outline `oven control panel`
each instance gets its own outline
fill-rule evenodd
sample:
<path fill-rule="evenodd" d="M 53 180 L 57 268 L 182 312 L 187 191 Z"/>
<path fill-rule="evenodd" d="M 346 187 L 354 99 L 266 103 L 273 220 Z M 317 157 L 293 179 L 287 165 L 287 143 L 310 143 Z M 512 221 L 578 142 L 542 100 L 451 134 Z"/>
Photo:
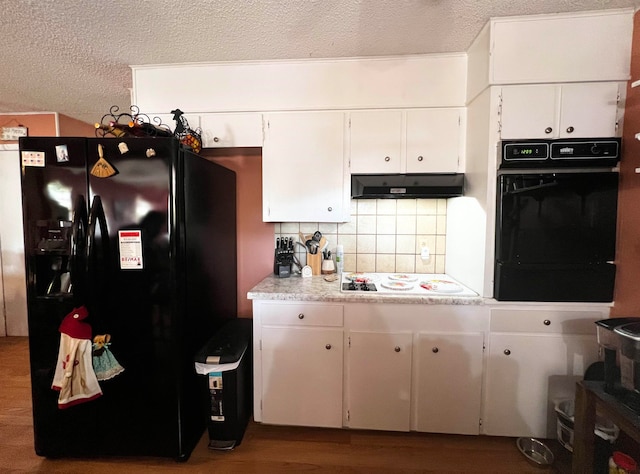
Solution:
<path fill-rule="evenodd" d="M 502 141 L 500 145 L 500 168 L 525 168 L 579 166 L 591 167 L 596 166 L 611 167 L 616 165 L 620 158 L 620 148 L 621 142 L 620 138 L 604 139 L 519 140 Z"/>

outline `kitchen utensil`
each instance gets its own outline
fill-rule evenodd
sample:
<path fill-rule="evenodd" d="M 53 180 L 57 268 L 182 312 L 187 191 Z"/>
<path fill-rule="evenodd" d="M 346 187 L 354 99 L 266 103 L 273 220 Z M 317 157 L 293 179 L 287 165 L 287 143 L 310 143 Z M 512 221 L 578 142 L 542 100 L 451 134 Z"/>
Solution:
<path fill-rule="evenodd" d="M 316 241 L 312 239 L 306 241 L 306 246 L 307 248 L 309 253 L 313 255 L 317 254 L 319 245 L 319 242 Z"/>
<path fill-rule="evenodd" d="M 322 233 L 320 231 L 315 231 L 312 238 L 317 242 L 321 242 L 320 241 L 322 237 Z"/>
<path fill-rule="evenodd" d="M 321 251 L 323 251 L 327 248 L 328 244 L 326 237 L 322 236 L 321 237 L 319 241 L 318 246 Z"/>

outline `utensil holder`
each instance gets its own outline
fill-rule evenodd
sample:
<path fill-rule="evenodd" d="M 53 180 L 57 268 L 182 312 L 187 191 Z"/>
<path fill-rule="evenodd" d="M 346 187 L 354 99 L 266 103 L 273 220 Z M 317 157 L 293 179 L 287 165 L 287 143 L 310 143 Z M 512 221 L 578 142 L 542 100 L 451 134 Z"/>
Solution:
<path fill-rule="evenodd" d="M 318 253 L 319 254 L 313 254 L 307 253 L 307 264 L 311 267 L 313 275 L 321 275 L 322 259 L 322 255 Z"/>
<path fill-rule="evenodd" d="M 335 272 L 335 266 L 333 260 L 330 258 L 322 260 L 321 274 L 331 274 Z"/>

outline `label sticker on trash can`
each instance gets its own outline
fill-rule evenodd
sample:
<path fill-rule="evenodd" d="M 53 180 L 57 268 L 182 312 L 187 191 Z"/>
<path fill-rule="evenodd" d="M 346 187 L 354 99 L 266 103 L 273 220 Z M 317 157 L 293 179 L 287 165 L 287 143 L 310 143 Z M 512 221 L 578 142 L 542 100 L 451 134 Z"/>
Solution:
<path fill-rule="evenodd" d="M 212 421 L 224 421 L 225 419 L 223 408 L 223 381 L 222 372 L 212 372 L 208 374 L 209 376 L 209 384 L 211 408 L 210 417 Z"/>

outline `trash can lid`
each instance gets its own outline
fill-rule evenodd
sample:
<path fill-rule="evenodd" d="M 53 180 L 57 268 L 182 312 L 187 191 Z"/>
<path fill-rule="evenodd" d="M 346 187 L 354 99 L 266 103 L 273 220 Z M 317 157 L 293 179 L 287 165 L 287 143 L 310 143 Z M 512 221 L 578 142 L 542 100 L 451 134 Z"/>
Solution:
<path fill-rule="evenodd" d="M 595 321 L 595 324 L 603 328 L 613 331 L 615 327 L 625 324 L 636 322 L 640 322 L 640 317 L 621 317 L 619 318 L 611 318 Z"/>
<path fill-rule="evenodd" d="M 236 362 L 240 359 L 252 340 L 252 320 L 247 318 L 236 318 L 230 320 L 220 327 L 204 346 L 198 352 L 195 357 L 195 362 L 211 364 L 223 364 Z"/>

